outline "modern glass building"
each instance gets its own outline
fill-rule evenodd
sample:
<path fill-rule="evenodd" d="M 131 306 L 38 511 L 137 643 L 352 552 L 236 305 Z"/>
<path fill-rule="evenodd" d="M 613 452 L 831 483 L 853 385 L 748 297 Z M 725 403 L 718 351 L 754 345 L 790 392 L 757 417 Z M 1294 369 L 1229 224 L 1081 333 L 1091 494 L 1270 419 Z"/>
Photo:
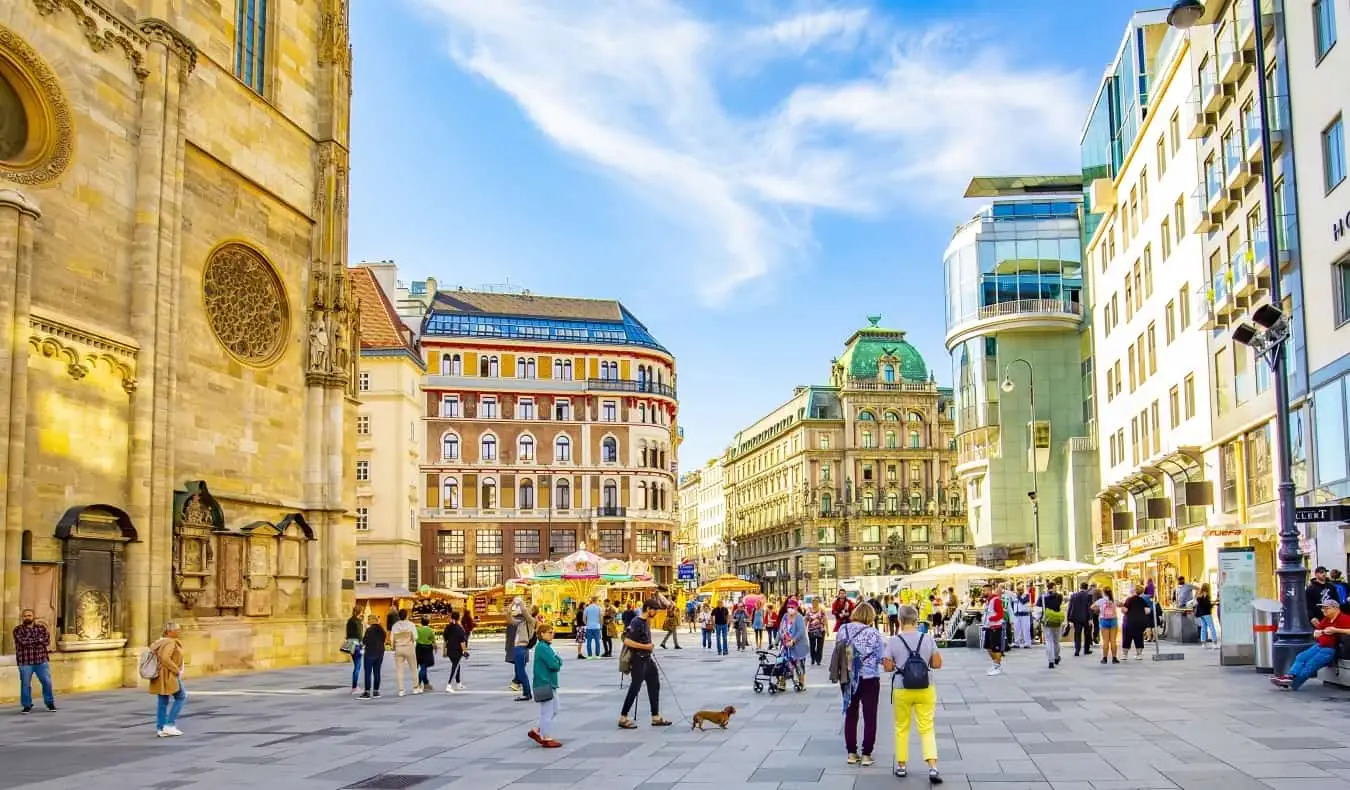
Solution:
<path fill-rule="evenodd" d="M 1091 439 L 1090 357 L 1082 352 L 1083 282 L 1080 239 L 1081 177 L 1074 175 L 974 179 L 965 196 L 993 201 L 957 230 L 946 252 L 947 325 L 946 346 L 952 358 L 957 417 L 957 474 L 966 487 L 969 523 L 981 562 L 997 564 L 1053 557 L 1077 559 L 1092 555 L 1090 501 L 1096 489 L 1095 447 Z"/>
<path fill-rule="evenodd" d="M 1136 12 L 1131 18 L 1116 57 L 1101 83 L 1081 139 L 1084 219 L 1082 225 L 1082 240 L 1085 245 L 1095 231 L 1103 215 L 1095 206 L 1091 192 L 1093 183 L 1099 179 L 1113 180 L 1118 173 L 1139 132 L 1148 107 L 1159 51 L 1176 44 L 1181 35 L 1166 24 L 1167 9 Z"/>

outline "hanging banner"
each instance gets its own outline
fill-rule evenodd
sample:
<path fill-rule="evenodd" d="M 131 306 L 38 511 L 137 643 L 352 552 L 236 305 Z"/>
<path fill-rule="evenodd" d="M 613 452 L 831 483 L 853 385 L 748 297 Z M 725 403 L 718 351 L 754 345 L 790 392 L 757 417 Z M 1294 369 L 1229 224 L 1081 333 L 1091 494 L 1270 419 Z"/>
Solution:
<path fill-rule="evenodd" d="M 1221 661 L 1227 663 L 1224 659 L 1241 661 L 1241 657 L 1251 656 L 1255 646 L 1252 605 L 1257 595 L 1256 561 L 1255 550 L 1249 547 L 1223 547 L 1218 550 L 1218 605 L 1222 650 Z"/>

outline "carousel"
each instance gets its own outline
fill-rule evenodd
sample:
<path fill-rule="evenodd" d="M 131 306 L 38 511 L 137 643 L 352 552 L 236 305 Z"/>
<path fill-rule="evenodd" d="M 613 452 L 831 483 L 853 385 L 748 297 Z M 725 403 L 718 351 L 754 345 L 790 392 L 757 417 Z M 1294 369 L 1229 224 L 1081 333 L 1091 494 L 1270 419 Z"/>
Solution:
<path fill-rule="evenodd" d="M 508 587 L 524 588 L 533 604 L 539 606 L 541 615 L 554 623 L 555 633 L 562 635 L 573 634 L 578 609 L 585 606 L 592 596 L 611 601 L 621 609 L 623 601 L 631 597 L 640 600 L 655 587 L 647 562 L 603 558 L 586 550 L 584 544 L 579 550 L 559 560 L 547 560 L 536 563 L 521 563 L 516 566 L 516 578 L 512 579 Z"/>

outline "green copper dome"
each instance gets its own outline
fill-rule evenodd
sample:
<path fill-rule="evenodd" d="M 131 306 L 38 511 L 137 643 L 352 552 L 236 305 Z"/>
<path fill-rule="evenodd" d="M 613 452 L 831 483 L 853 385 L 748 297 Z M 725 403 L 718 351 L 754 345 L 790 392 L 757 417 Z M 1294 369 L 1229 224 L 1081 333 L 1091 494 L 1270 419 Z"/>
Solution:
<path fill-rule="evenodd" d="M 836 371 L 849 378 L 886 382 L 890 381 L 925 382 L 930 381 L 930 372 L 920 352 L 906 341 L 904 331 L 879 327 L 881 315 L 868 316 L 869 326 L 857 330 L 847 341 L 844 353 L 836 362 Z"/>

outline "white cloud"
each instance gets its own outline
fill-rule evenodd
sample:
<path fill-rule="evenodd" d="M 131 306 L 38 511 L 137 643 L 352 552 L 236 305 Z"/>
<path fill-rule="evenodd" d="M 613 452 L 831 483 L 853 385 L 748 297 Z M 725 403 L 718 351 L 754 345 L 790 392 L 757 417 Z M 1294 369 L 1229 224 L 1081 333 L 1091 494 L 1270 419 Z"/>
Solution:
<path fill-rule="evenodd" d="M 751 26 L 696 17 L 675 0 L 492 0 L 419 0 L 447 22 L 455 61 L 510 95 L 533 122 L 561 148 L 626 181 L 656 209 L 688 229 L 689 249 L 673 251 L 682 260 L 698 260 L 686 272 L 706 302 L 717 303 L 810 248 L 810 216 L 821 210 L 857 214 L 951 206 L 973 175 L 1069 166 L 1077 160 L 1076 147 L 1087 88 L 1080 78 L 1051 69 L 1023 67 L 997 48 L 970 49 L 944 29 L 904 30 L 864 9 L 813 10 Z M 747 115 L 725 105 L 720 90 L 727 65 L 757 47 L 780 51 L 779 66 L 807 51 L 827 51 L 861 65 L 850 80 L 780 84 L 790 71 L 768 73 L 778 92 L 763 113 Z M 863 35 L 864 30 L 887 30 L 884 39 Z"/>
<path fill-rule="evenodd" d="M 867 8 L 833 9 L 803 12 L 750 30 L 746 36 L 747 43 L 756 46 L 768 45 L 781 50 L 786 54 L 801 55 L 816 47 L 827 43 L 842 46 L 855 44 L 865 29 L 870 19 L 870 12 Z"/>

